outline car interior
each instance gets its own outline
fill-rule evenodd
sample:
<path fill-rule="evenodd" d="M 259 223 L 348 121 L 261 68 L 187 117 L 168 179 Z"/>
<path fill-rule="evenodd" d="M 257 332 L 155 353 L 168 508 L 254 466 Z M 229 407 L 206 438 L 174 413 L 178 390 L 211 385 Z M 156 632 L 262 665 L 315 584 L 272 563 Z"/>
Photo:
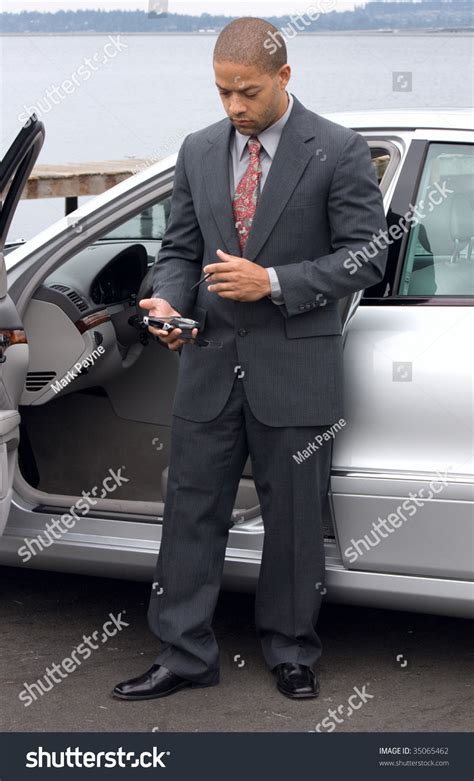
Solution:
<path fill-rule="evenodd" d="M 420 220 L 411 232 L 405 264 L 401 277 L 399 295 L 424 296 L 472 296 L 474 292 L 474 258 L 472 253 L 474 237 L 474 157 L 472 146 L 451 144 L 432 144 L 428 153 L 416 201 L 421 207 L 419 211 Z"/>
<path fill-rule="evenodd" d="M 73 500 L 96 485 L 112 469 L 121 468 L 128 481 L 109 496 L 97 499 L 96 514 L 123 513 L 128 521 L 135 517 L 153 522 L 162 518 L 166 494 L 171 415 L 180 357 L 153 338 L 140 324 L 141 315 L 136 303 L 151 293 L 151 271 L 160 247 L 170 208 L 169 195 L 63 262 L 36 290 L 23 319 L 30 350 L 30 363 L 20 407 L 21 425 L 19 468 L 23 488 L 29 487 L 31 496 L 36 498 L 37 508 L 69 506 Z M 238 523 L 258 517 L 259 504 L 249 458 L 243 471 L 234 514 Z M 387 148 L 376 144 L 371 152 L 380 183 L 391 162 Z M 85 337 L 91 353 L 95 355 L 93 365 L 82 366 Z M 325 532 L 327 536 L 334 536 L 328 508 Z"/>

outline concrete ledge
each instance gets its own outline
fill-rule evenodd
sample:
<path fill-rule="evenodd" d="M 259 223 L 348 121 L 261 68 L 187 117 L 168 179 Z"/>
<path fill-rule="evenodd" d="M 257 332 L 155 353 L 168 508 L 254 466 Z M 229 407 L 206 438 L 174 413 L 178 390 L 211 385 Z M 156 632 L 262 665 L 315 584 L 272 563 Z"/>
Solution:
<path fill-rule="evenodd" d="M 61 165 L 51 164 L 42 164 L 35 166 L 29 179 L 22 198 L 27 199 L 52 198 L 76 198 L 80 196 L 101 194 L 130 176 L 145 168 L 153 162 L 143 159 L 132 159 L 123 161 L 103 161 L 83 163 L 73 163 Z"/>

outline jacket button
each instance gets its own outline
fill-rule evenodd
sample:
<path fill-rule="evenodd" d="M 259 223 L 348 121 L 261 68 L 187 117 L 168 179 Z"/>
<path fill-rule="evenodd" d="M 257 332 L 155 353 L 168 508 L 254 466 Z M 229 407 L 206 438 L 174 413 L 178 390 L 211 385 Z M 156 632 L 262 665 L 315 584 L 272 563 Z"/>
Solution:
<path fill-rule="evenodd" d="M 248 333 L 247 329 L 243 328 L 242 328 L 238 330 L 238 335 L 242 337 L 245 337 Z"/>

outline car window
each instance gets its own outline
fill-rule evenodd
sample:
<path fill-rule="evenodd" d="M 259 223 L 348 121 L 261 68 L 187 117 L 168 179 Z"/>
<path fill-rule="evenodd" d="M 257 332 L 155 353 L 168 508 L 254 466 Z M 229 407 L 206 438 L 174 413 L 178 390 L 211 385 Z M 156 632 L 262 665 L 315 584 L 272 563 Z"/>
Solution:
<path fill-rule="evenodd" d="M 404 262 L 398 290 L 398 296 L 474 296 L 474 145 L 432 143 L 429 147 L 422 173 L 415 203 L 410 205 L 410 230 Z"/>
<path fill-rule="evenodd" d="M 102 237 L 102 240 L 111 239 L 149 239 L 162 240 L 169 216 L 171 203 L 171 195 L 139 213 Z"/>
<path fill-rule="evenodd" d="M 371 148 L 371 153 L 372 163 L 374 166 L 377 177 L 378 182 L 380 186 L 380 184 L 389 164 L 390 160 L 390 155 L 387 151 L 376 148 Z"/>

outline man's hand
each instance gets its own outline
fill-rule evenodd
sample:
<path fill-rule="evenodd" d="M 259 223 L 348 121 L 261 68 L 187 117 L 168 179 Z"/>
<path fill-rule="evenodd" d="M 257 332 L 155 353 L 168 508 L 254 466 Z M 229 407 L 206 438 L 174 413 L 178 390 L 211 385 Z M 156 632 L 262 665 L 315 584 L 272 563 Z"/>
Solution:
<path fill-rule="evenodd" d="M 169 303 L 163 299 L 154 298 L 142 299 L 139 303 L 139 307 L 145 309 L 149 310 L 149 315 L 156 318 L 177 316 L 181 317 L 180 313 L 173 309 Z M 156 336 L 172 350 L 178 350 L 184 344 L 189 343 L 190 340 L 181 340 L 178 335 L 182 333 L 180 328 L 175 328 L 171 331 L 167 331 L 149 326 L 148 328 L 149 332 Z M 193 338 L 197 336 L 198 331 L 195 327 L 192 332 Z"/>
<path fill-rule="evenodd" d="M 219 249 L 216 253 L 222 262 L 206 265 L 203 269 L 204 273 L 212 273 L 212 284 L 208 284 L 208 291 L 217 293 L 220 297 L 249 302 L 259 300 L 271 294 L 271 287 L 269 277 L 266 269 L 256 263 L 240 257 L 227 254 Z"/>

